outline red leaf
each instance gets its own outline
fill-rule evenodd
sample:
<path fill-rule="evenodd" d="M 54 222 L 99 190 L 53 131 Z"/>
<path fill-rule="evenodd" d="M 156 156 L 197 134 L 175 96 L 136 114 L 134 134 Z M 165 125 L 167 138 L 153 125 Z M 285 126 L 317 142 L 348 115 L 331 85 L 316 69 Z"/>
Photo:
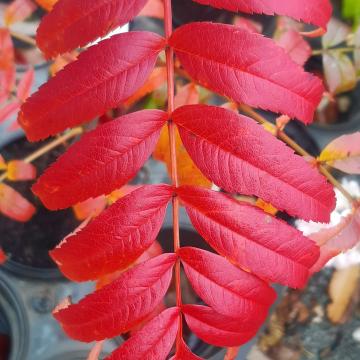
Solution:
<path fill-rule="evenodd" d="M 4 13 L 4 22 L 7 27 L 13 24 L 13 23 L 22 21 L 29 17 L 36 9 L 37 7 L 32 0 L 15 0 L 9 5 L 8 5 Z"/>
<path fill-rule="evenodd" d="M 113 337 L 128 331 L 142 321 L 161 301 L 169 287 L 172 275 L 172 269 L 176 259 L 176 254 L 165 254 L 139 265 L 125 273 L 117 280 L 92 294 L 86 297 L 77 304 L 68 307 L 55 313 L 54 316 L 61 324 L 68 336 L 74 339 L 86 342 L 97 341 Z"/>
<path fill-rule="evenodd" d="M 19 115 L 19 121 L 30 140 L 39 140 L 55 134 L 68 128 L 82 123 L 106 112 L 109 108 L 118 106 L 120 102 L 126 99 L 139 89 L 153 69 L 158 53 L 164 48 L 164 39 L 155 34 L 147 32 L 132 32 L 114 36 L 89 49 L 80 55 L 78 60 L 70 64 L 42 87 L 25 102 Z"/>
<path fill-rule="evenodd" d="M 6 70 L 0 70 L 0 97 L 2 97 L 7 98 L 10 94 L 13 89 L 15 82 L 15 65 L 11 66 Z"/>
<path fill-rule="evenodd" d="M 186 321 L 192 331 L 202 340 L 210 344 L 221 347 L 239 346 L 249 341 L 256 333 L 261 325 L 259 322 L 253 323 L 249 318 L 248 322 L 238 318 L 224 316 L 216 312 L 212 309 L 210 307 L 197 305 L 184 305 L 182 308 Z M 256 320 L 256 313 L 246 315 L 252 315 Z"/>
<path fill-rule="evenodd" d="M 4 253 L 3 249 L 0 248 L 0 265 L 1 265 L 6 262 L 7 258 L 6 254 Z"/>
<path fill-rule="evenodd" d="M 294 18 L 299 21 L 302 21 L 316 25 L 325 29 L 332 13 L 332 8 L 329 0 L 293 0 L 289 1 L 283 0 L 193 0 L 201 4 L 210 5 L 217 8 L 230 10 L 235 12 L 239 11 L 251 14 L 255 13 L 271 15 L 277 14 L 278 15 L 283 15 Z"/>
<path fill-rule="evenodd" d="M 191 352 L 191 351 L 185 343 L 184 340 L 181 340 L 179 347 L 175 355 L 169 360 L 204 360 Z"/>
<path fill-rule="evenodd" d="M 282 48 L 278 46 L 271 40 L 260 35 L 234 26 L 210 23 L 192 23 L 180 27 L 173 34 L 169 42 L 186 70 L 193 78 L 203 85 L 238 102 L 295 117 L 306 123 L 311 122 L 315 111 L 322 97 L 324 90 L 321 80 L 306 72 L 289 57 Z"/>
<path fill-rule="evenodd" d="M 4 28 L 0 28 L 0 69 L 1 71 L 6 70 L 12 67 L 14 63 L 14 51 L 13 44 L 9 30 Z"/>
<path fill-rule="evenodd" d="M 93 280 L 110 273 L 126 268 L 134 262 L 144 251 L 150 247 L 155 240 L 163 222 L 167 205 L 172 196 L 172 188 L 166 185 L 156 185 L 152 186 L 145 186 L 122 198 L 96 218 L 83 230 L 68 238 L 50 253 L 62 272 L 71 280 L 80 281 Z"/>
<path fill-rule="evenodd" d="M 29 97 L 32 85 L 33 85 L 34 79 L 34 69 L 30 68 L 23 76 L 17 87 L 17 98 L 22 102 L 23 102 Z"/>
<path fill-rule="evenodd" d="M 174 307 L 166 310 L 152 320 L 136 333 L 119 348 L 110 355 L 106 360 L 125 360 L 129 359 L 136 360 L 165 360 L 172 348 L 179 328 L 179 309 Z"/>
<path fill-rule="evenodd" d="M 236 192 L 247 195 L 255 195 L 270 203 L 278 209 L 287 211 L 290 215 L 297 216 L 307 220 L 321 221 L 325 222 L 329 221 L 330 215 L 335 206 L 335 196 L 331 185 L 327 183 L 325 178 L 301 157 L 294 154 L 292 150 L 249 118 L 239 115 L 232 111 L 217 107 L 201 105 L 194 105 L 181 107 L 173 113 L 172 118 L 179 127 L 179 131 L 184 145 L 196 164 L 205 175 L 217 185 L 229 192 Z"/>
<path fill-rule="evenodd" d="M 45 54 L 49 58 L 72 50 L 78 47 L 81 47 L 100 37 L 104 36 L 112 30 L 132 20 L 140 11 L 144 6 L 147 0 L 84 0 L 75 2 L 72 0 L 61 0 L 56 4 L 51 12 L 44 17 L 38 29 L 37 36 L 37 43 L 39 47 Z M 113 56 L 113 60 L 117 57 Z"/>
<path fill-rule="evenodd" d="M 276 296 L 274 290 L 261 280 L 253 275 L 242 270 L 229 263 L 225 258 L 206 251 L 190 247 L 184 247 L 179 250 L 179 254 L 190 282 L 196 293 L 210 306 L 216 311 L 223 315 L 237 318 L 241 318 L 244 322 L 251 321 L 256 324 L 263 321 L 267 315 L 268 309 L 274 301 Z"/>
<path fill-rule="evenodd" d="M 151 154 L 160 135 L 160 131 L 169 116 L 164 112 L 157 110 L 145 110 L 123 116 L 100 126 L 96 129 L 84 135 L 80 141 L 74 145 L 47 170 L 33 187 L 34 193 L 40 197 L 46 207 L 53 210 L 66 208 L 91 197 L 96 197 L 103 194 L 107 194 L 125 184 L 135 175 Z"/>
<path fill-rule="evenodd" d="M 30 220 L 34 214 L 36 210 L 32 204 L 27 200 L 19 193 L 4 183 L 0 183 L 0 213 L 2 213 L 6 216 L 14 220 L 21 222 L 26 222 Z"/>
<path fill-rule="evenodd" d="M 309 270 L 319 258 L 319 247 L 311 240 L 303 236 L 301 232 L 281 221 L 265 213 L 256 207 L 236 201 L 224 194 L 206 189 L 187 186 L 183 186 L 176 191 L 185 206 L 193 225 L 206 241 L 217 251 L 222 255 L 266 280 L 297 288 L 305 286 L 309 276 Z"/>

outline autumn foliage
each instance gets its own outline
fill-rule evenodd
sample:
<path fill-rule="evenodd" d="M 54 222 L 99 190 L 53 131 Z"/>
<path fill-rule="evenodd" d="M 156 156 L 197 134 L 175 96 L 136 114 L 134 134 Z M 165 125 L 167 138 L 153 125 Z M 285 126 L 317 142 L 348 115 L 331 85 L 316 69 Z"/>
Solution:
<path fill-rule="evenodd" d="M 319 245 L 289 225 L 255 206 L 232 198 L 232 194 L 255 196 L 289 214 L 307 220 L 328 222 L 335 203 L 333 188 L 316 168 L 251 119 L 226 108 L 196 104 L 174 107 L 174 56 L 193 81 L 233 101 L 282 114 L 310 123 L 324 91 L 322 81 L 302 68 L 286 51 L 272 40 L 240 27 L 213 23 L 193 22 L 172 31 L 171 0 L 164 0 L 165 38 L 147 31 L 132 32 L 114 36 L 82 52 L 76 61 L 68 65 L 22 105 L 18 119 L 29 140 L 37 141 L 84 123 L 127 101 L 139 91 L 153 72 L 159 54 L 165 50 L 168 91 L 167 111 L 143 110 L 127 114 L 97 127 L 86 134 L 40 177 L 33 190 L 47 207 L 53 210 L 66 208 L 88 199 L 108 194 L 126 184 L 153 153 L 161 135 L 161 145 L 169 151 L 164 159 L 171 171 L 172 184 L 146 185 L 121 198 L 82 229 L 65 239 L 51 254 L 65 275 L 75 281 L 97 280 L 116 271 L 123 271 L 117 279 L 74 304 L 56 311 L 54 315 L 71 338 L 86 342 L 99 341 L 128 332 L 143 322 L 162 302 L 173 280 L 176 288 L 176 304 L 156 315 L 107 359 L 166 359 L 176 342 L 175 359 L 200 359 L 184 344 L 183 320 L 198 337 L 208 343 L 222 347 L 238 347 L 254 336 L 265 319 L 276 295 L 270 284 L 275 282 L 297 288 L 304 287 L 320 255 Z M 39 48 L 50 58 L 83 46 L 135 17 L 146 4 L 145 0 L 80 1 L 59 0 L 40 25 L 37 36 Z M 200 3 L 232 11 L 286 15 L 325 29 L 332 12 L 329 0 L 252 0 L 195 0 Z M 174 252 L 156 256 L 128 269 L 155 241 L 169 203 L 172 203 L 174 226 Z M 195 228 L 218 254 L 192 247 L 181 247 L 178 220 L 180 203 L 184 206 Z M 183 147 L 202 178 L 191 186 L 179 184 L 177 152 Z M 183 304 L 181 294 L 181 265 L 193 289 L 206 305 Z M 208 189 L 211 182 L 227 193 Z"/>

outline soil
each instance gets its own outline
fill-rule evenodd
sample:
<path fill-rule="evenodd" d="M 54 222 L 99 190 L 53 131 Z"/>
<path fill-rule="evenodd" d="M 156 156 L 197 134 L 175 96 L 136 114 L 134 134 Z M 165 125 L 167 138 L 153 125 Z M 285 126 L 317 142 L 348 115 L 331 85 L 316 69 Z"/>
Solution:
<path fill-rule="evenodd" d="M 271 316 L 265 332 L 260 338 L 258 346 L 267 359 L 280 360 L 354 360 L 360 358 L 360 341 L 354 336 L 355 330 L 360 329 L 359 288 L 356 292 L 352 304 L 349 308 L 344 321 L 340 324 L 332 324 L 327 317 L 326 309 L 330 301 L 328 294 L 328 286 L 333 272 L 330 268 L 326 268 L 313 277 L 306 289 L 302 291 L 286 290 L 275 311 Z"/>
<path fill-rule="evenodd" d="M 28 223 L 20 223 L 0 215 L 0 245 L 12 261 L 36 268 L 55 268 L 56 266 L 49 256 L 48 251 L 55 247 L 64 237 L 75 229 L 79 223 L 74 217 L 71 209 L 69 210 L 52 212 L 43 207 L 40 201 L 31 191 L 31 187 L 33 182 L 11 182 L 7 183 L 18 191 L 36 207 L 37 211 L 33 218 Z M 44 143 L 30 143 L 24 138 L 12 143 L 1 150 L 1 153 L 7 161 L 11 159 L 22 159 L 46 144 Z M 33 163 L 40 175 L 65 149 L 64 145 L 55 149 L 45 155 Z"/>

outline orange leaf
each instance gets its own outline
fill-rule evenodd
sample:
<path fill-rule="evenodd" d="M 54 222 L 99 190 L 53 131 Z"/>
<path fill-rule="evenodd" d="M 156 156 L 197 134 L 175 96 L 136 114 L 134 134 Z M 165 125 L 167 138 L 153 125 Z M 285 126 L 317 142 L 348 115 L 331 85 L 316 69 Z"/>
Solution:
<path fill-rule="evenodd" d="M 58 0 L 35 0 L 38 4 L 39 5 L 43 8 L 48 11 L 51 11 L 53 7 Z"/>
<path fill-rule="evenodd" d="M 259 198 L 256 202 L 256 206 L 262 209 L 267 213 L 275 216 L 277 214 L 278 210 L 271 204 L 266 202 Z"/>
<path fill-rule="evenodd" d="M 50 72 L 51 76 L 54 76 L 66 66 L 76 60 L 79 54 L 79 52 L 75 50 L 72 52 L 67 53 L 57 56 L 56 58 L 50 67 Z"/>
<path fill-rule="evenodd" d="M 6 26 L 10 26 L 14 23 L 22 21 L 29 17 L 35 11 L 37 7 L 36 6 L 32 0 L 14 0 L 6 9 L 4 15 L 4 22 Z"/>
<path fill-rule="evenodd" d="M 12 219 L 20 222 L 24 222 L 29 221 L 34 214 L 36 210 L 34 206 L 20 194 L 10 187 L 4 183 L 0 183 L 0 212 L 6 216 Z"/>
<path fill-rule="evenodd" d="M 228 348 L 225 356 L 224 360 L 234 360 L 236 359 L 240 349 L 240 347 L 230 347 L 232 348 Z"/>
<path fill-rule="evenodd" d="M 3 250 L 0 248 L 0 265 L 4 263 L 7 259 L 7 257 Z"/>
<path fill-rule="evenodd" d="M 139 16 L 151 17 L 160 19 L 164 19 L 164 8 L 163 1 L 161 0 L 149 0 L 148 2 L 140 13 Z"/>
<path fill-rule="evenodd" d="M 212 184 L 201 172 L 194 163 L 190 157 L 182 143 L 179 133 L 176 130 L 176 146 L 178 165 L 179 185 L 195 185 L 210 188 Z M 170 175 L 171 166 L 168 129 L 166 125 L 161 132 L 160 138 L 153 154 L 153 156 L 156 160 L 164 162 L 167 166 Z M 185 105 L 195 104 L 199 102 L 199 94 L 197 88 L 194 84 L 190 83 L 179 89 L 175 98 L 175 107 L 179 107 Z"/>
<path fill-rule="evenodd" d="M 96 198 L 91 198 L 83 202 L 79 203 L 72 207 L 76 218 L 81 221 L 85 220 L 85 219 L 98 216 L 105 208 L 107 203 L 106 198 L 104 195 L 102 195 Z"/>
<path fill-rule="evenodd" d="M 130 107 L 137 102 L 142 98 L 147 95 L 151 93 L 161 86 L 166 83 L 167 77 L 166 67 L 158 67 L 153 70 L 153 71 L 149 78 L 145 83 L 137 92 L 127 99 L 124 103 L 126 107 Z"/>
<path fill-rule="evenodd" d="M 10 68 L 13 64 L 14 62 L 14 50 L 12 41 L 9 30 L 4 28 L 3 28 L 1 29 L 0 30 L 0 70 L 6 70 Z"/>
<path fill-rule="evenodd" d="M 107 200 L 110 205 L 114 203 L 121 198 L 129 194 L 133 191 L 142 186 L 138 185 L 125 185 L 119 189 L 115 190 L 107 196 Z"/>
<path fill-rule="evenodd" d="M 31 164 L 25 162 L 21 160 L 15 160 L 8 162 L 7 171 L 7 179 L 11 181 L 25 181 L 32 180 L 36 178 L 36 168 Z"/>
<path fill-rule="evenodd" d="M 1 154 L 0 155 L 0 170 L 5 170 L 7 169 L 7 165 L 5 160 Z"/>

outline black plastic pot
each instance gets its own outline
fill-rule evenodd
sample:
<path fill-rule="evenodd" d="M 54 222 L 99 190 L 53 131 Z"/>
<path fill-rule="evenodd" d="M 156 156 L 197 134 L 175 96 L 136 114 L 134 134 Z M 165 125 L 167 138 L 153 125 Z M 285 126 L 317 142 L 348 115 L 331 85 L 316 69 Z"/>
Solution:
<path fill-rule="evenodd" d="M 6 334 L 10 340 L 10 351 L 8 360 L 26 360 L 29 347 L 29 325 L 25 307 L 16 289 L 3 273 L 0 270 L 0 329 L 2 334 Z"/>

